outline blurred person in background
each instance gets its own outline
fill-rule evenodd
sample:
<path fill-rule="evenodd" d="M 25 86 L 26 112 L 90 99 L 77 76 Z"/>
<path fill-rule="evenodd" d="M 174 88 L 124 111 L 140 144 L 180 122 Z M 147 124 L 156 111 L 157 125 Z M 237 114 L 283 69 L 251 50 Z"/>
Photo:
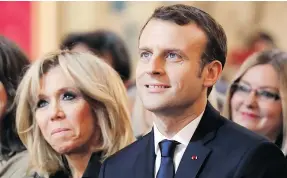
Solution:
<path fill-rule="evenodd" d="M 68 49 L 74 51 L 81 52 L 85 52 L 89 51 L 98 56 L 111 66 L 117 71 L 124 83 L 127 88 L 129 88 L 131 84 L 130 80 L 131 72 L 131 61 L 129 53 L 127 48 L 123 40 L 116 34 L 110 31 L 104 30 L 98 30 L 93 32 L 81 33 L 72 33 L 67 35 L 63 40 L 60 46 L 61 49 Z"/>
<path fill-rule="evenodd" d="M 231 51 L 228 55 L 227 65 L 220 79 L 216 84 L 215 87 L 217 91 L 218 108 L 221 112 L 223 110 L 223 106 L 226 99 L 226 92 L 231 81 L 234 77 L 234 75 L 238 70 L 242 63 L 251 55 L 257 52 L 258 52 L 270 49 L 276 47 L 276 44 L 274 39 L 271 34 L 268 33 L 264 31 L 260 31 L 253 34 L 246 40 L 245 45 L 247 45 L 242 48 L 237 48 Z"/>
<path fill-rule="evenodd" d="M 29 65 L 29 61 L 26 56 L 15 43 L 4 37 L 0 35 L 0 128 L 0 177 L 7 178 L 17 178 L 25 176 L 27 166 L 28 156 L 24 146 L 20 140 L 16 131 L 15 120 L 16 107 L 13 103 L 17 88 L 20 81 L 21 76 Z"/>
<path fill-rule="evenodd" d="M 274 40 L 272 36 L 268 33 L 263 31 L 259 31 L 253 35 L 248 39 L 246 44 L 246 48 L 234 50 L 229 56 L 232 64 L 235 65 L 240 65 L 251 55 L 257 52 L 258 52 L 270 49 L 276 47 L 275 41 Z"/>
<path fill-rule="evenodd" d="M 27 148 L 30 157 L 29 168 L 30 173 L 37 172 L 31 177 L 60 178 L 97 178 L 99 173 L 101 162 L 124 147 L 130 144 L 134 139 L 129 119 L 126 91 L 123 82 L 117 73 L 99 57 L 88 53 L 81 53 L 75 52 L 64 51 L 56 53 L 50 54 L 34 62 L 26 73 L 21 82 L 17 91 L 16 100 L 18 104 L 16 115 L 17 130 L 20 137 Z"/>
<path fill-rule="evenodd" d="M 286 157 L 287 151 L 287 104 L 287 53 L 276 49 L 275 49 L 257 53 L 249 57 L 240 68 L 227 92 L 227 99 L 224 105 L 224 116 L 256 133 L 264 136 L 281 148 Z"/>

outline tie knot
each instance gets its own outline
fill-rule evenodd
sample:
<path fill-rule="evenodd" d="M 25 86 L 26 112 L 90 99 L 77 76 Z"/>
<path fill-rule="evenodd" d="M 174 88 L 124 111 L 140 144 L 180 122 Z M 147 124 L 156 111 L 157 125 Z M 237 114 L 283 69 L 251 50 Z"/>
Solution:
<path fill-rule="evenodd" d="M 173 157 L 175 149 L 177 145 L 178 144 L 180 144 L 176 141 L 172 140 L 164 140 L 160 142 L 159 145 L 161 153 L 161 156 L 164 157 Z"/>

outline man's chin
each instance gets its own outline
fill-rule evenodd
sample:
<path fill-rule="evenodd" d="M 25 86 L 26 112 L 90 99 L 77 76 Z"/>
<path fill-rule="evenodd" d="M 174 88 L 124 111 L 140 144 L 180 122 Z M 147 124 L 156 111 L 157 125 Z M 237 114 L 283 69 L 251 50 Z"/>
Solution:
<path fill-rule="evenodd" d="M 145 103 L 144 108 L 149 111 L 154 113 L 163 111 L 163 109 L 164 111 L 166 107 L 163 105 L 150 104 L 146 104 Z"/>

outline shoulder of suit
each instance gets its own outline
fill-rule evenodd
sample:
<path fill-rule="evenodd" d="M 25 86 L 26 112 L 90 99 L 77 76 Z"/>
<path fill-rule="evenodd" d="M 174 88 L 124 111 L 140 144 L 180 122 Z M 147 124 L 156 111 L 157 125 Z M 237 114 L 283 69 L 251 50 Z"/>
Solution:
<path fill-rule="evenodd" d="M 221 128 L 218 129 L 217 134 L 220 137 L 224 138 L 225 141 L 230 143 L 234 142 L 238 142 L 238 144 L 243 144 L 247 146 L 250 144 L 251 145 L 257 144 L 268 141 L 266 138 L 251 131 L 227 119 L 222 116 L 219 118 L 224 120 L 224 123 Z"/>

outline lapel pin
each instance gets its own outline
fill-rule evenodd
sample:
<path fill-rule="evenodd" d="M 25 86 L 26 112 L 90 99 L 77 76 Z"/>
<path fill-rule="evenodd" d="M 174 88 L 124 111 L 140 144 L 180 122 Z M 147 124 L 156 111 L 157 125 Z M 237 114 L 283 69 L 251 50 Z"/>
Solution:
<path fill-rule="evenodd" d="M 198 157 L 194 155 L 194 156 L 191 157 L 192 160 L 197 160 L 198 158 Z"/>

